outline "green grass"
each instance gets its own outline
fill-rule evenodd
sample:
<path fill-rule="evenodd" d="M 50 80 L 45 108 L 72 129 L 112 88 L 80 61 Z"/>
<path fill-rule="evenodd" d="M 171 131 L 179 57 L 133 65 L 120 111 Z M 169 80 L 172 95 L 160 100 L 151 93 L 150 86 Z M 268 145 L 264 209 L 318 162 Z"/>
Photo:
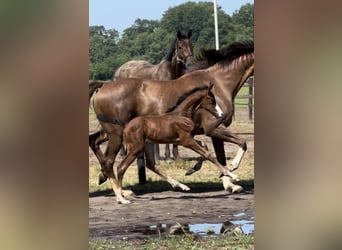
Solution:
<path fill-rule="evenodd" d="M 180 249 L 185 250 L 190 250 L 194 249 L 199 250 L 216 249 L 218 250 L 222 249 L 239 250 L 245 250 L 254 249 L 254 236 L 250 236 L 242 235 L 227 237 L 213 237 L 201 238 L 197 237 L 192 234 L 185 234 L 187 235 L 175 236 L 170 236 L 166 238 L 162 238 L 152 237 L 146 240 L 131 240 L 127 241 L 123 240 L 119 240 L 115 241 L 98 239 L 90 239 L 89 244 L 89 249 L 93 250 L 112 249 L 129 250 L 133 249 L 156 250 L 176 250 Z"/>
<path fill-rule="evenodd" d="M 242 98 L 244 99 L 237 98 L 240 96 L 245 96 L 249 95 L 249 87 L 247 86 L 243 86 L 238 93 L 235 99 L 235 104 L 238 105 L 247 105 L 249 100 L 248 98 Z M 253 96 L 253 99 L 252 100 L 254 104 L 254 94 Z M 254 89 L 253 90 L 254 92 Z"/>
<path fill-rule="evenodd" d="M 172 176 L 173 178 L 195 190 L 205 190 L 221 188 L 222 186 L 222 181 L 219 177 L 219 172 L 216 166 L 210 162 L 205 161 L 201 170 L 189 176 L 184 176 L 186 169 L 194 166 L 195 161 L 181 161 L 177 162 L 173 161 L 170 162 L 160 161 L 158 168 L 168 175 Z M 123 183 L 123 187 L 131 190 L 137 194 L 141 192 L 165 191 L 172 190 L 170 184 L 163 180 L 157 175 L 149 170 L 147 170 L 147 183 L 144 185 L 138 185 L 138 177 L 136 164 L 130 166 L 124 176 Z M 235 172 L 239 175 L 240 180 L 237 184 L 245 186 L 254 186 L 254 153 L 247 151 L 239 169 Z M 100 172 L 100 165 L 96 163 L 94 164 L 90 164 L 89 171 L 89 192 L 105 191 L 112 190 L 110 183 L 106 182 L 99 186 L 98 183 L 98 175 Z"/>

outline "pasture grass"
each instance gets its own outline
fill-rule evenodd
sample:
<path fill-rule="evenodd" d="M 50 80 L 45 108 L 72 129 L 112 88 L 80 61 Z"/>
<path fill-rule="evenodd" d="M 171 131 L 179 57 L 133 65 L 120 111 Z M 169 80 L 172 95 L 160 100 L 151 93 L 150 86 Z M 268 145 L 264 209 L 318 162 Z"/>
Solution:
<path fill-rule="evenodd" d="M 247 105 L 249 100 L 248 98 L 237 98 L 243 96 L 248 96 L 249 94 L 249 86 L 243 86 L 239 91 L 237 95 L 237 97 L 236 97 L 234 102 L 236 106 Z M 252 100 L 254 104 L 254 94 Z M 254 89 L 253 90 L 254 92 Z"/>
<path fill-rule="evenodd" d="M 194 160 L 184 160 L 180 161 L 160 161 L 158 168 L 166 174 L 187 185 L 193 190 L 203 191 L 217 188 L 217 187 L 222 185 L 222 181 L 219 177 L 220 173 L 217 167 L 213 164 L 211 162 L 205 161 L 201 170 L 189 176 L 185 176 L 186 169 L 193 167 L 197 161 Z M 136 193 L 143 193 L 147 192 L 172 190 L 171 186 L 157 175 L 151 171 L 147 169 L 146 173 L 147 177 L 147 183 L 144 185 L 138 185 L 137 165 L 134 163 L 128 169 L 124 176 L 123 183 L 123 187 L 131 190 Z M 240 181 L 236 183 L 245 186 L 254 186 L 254 152 L 247 152 L 242 161 L 239 169 L 234 172 L 239 175 Z M 90 159 L 89 176 L 89 193 L 103 191 L 112 192 L 110 183 L 106 182 L 99 186 L 98 183 L 98 175 L 100 172 L 100 167 L 94 156 Z M 117 164 L 121 161 L 121 157 L 118 157 Z"/>
<path fill-rule="evenodd" d="M 129 250 L 133 249 L 156 250 L 190 250 L 194 249 L 199 250 L 215 249 L 220 250 L 220 249 L 241 250 L 249 250 L 254 249 L 254 236 L 250 235 L 239 235 L 227 237 L 209 237 L 201 238 L 197 237 L 192 234 L 180 235 L 172 235 L 165 238 L 150 237 L 149 239 L 143 240 L 114 240 L 116 241 L 101 239 L 89 239 L 89 249 L 93 250 L 114 249 Z"/>

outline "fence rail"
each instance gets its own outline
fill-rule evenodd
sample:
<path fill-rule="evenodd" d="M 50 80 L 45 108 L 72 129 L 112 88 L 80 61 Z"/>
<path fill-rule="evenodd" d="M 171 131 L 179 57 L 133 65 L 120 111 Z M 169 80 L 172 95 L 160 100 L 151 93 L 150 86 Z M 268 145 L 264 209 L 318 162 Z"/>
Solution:
<path fill-rule="evenodd" d="M 247 105 L 248 107 L 248 112 L 249 120 L 252 121 L 253 119 L 254 98 L 254 97 L 254 77 L 250 77 L 243 86 L 244 87 L 248 87 L 248 95 L 237 95 L 235 98 L 234 104 L 234 108 L 235 110 L 235 105 Z M 240 99 L 248 99 L 248 102 L 246 103 L 241 103 L 235 102 Z"/>

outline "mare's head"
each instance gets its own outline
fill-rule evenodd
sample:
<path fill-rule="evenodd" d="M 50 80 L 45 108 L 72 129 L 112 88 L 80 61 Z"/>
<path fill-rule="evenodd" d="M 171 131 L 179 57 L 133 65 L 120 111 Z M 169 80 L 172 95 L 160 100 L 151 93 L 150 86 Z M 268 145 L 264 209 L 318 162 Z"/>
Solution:
<path fill-rule="evenodd" d="M 175 54 L 177 58 L 177 62 L 180 64 L 182 64 L 183 68 L 186 68 L 188 65 L 190 61 L 191 63 L 193 56 L 193 50 L 192 43 L 190 40 L 192 34 L 192 30 L 190 30 L 187 35 L 182 34 L 179 30 L 177 33 L 177 36 L 175 44 Z"/>

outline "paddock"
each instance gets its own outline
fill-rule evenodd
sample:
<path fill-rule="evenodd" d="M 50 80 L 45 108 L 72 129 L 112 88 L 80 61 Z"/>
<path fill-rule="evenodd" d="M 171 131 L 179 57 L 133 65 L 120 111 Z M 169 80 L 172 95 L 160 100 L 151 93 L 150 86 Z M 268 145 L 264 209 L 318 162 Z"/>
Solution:
<path fill-rule="evenodd" d="M 199 156 L 192 151 L 179 146 L 180 153 L 185 160 L 180 162 L 168 161 L 162 161 L 159 167 L 176 179 L 181 181 L 192 189 L 187 192 L 173 190 L 167 182 L 164 182 L 156 175 L 147 169 L 147 183 L 139 186 L 136 165 L 128 169 L 124 178 L 124 185 L 135 192 L 136 196 L 131 204 L 120 205 L 116 204 L 110 184 L 106 183 L 100 186 L 97 184 L 100 165 L 90 149 L 89 152 L 89 236 L 95 238 L 118 239 L 140 239 L 146 237 L 150 237 L 152 233 L 145 228 L 152 229 L 158 224 L 171 225 L 178 223 L 194 225 L 199 224 L 215 224 L 219 225 L 226 221 L 238 220 L 252 221 L 254 226 L 254 121 L 249 120 L 248 106 L 242 106 L 236 105 L 235 118 L 229 128 L 247 140 L 248 149 L 240 167 L 236 172 L 240 178 L 240 185 L 244 186 L 245 192 L 238 194 L 230 194 L 223 190 L 221 181 L 218 177 L 219 171 L 210 163 L 206 161 L 202 169 L 191 176 L 184 176 L 186 170 L 195 163 L 194 159 Z M 225 142 L 226 155 L 228 159 L 234 156 L 239 146 Z M 213 151 L 210 139 L 203 135 L 194 137 L 206 142 L 211 152 Z M 89 124 L 91 130 L 96 128 L 95 116 L 90 113 Z M 118 164 L 122 159 L 119 155 L 114 164 Z"/>

